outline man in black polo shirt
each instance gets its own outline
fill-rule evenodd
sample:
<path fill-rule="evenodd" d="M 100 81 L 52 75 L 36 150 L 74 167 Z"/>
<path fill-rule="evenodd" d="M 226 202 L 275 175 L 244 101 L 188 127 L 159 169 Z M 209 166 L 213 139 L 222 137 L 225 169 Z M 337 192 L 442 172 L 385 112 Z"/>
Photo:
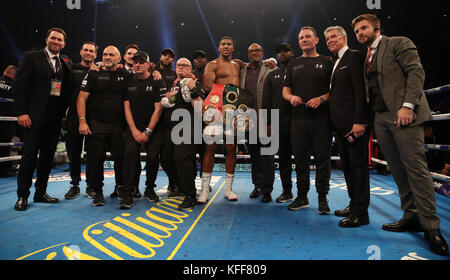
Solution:
<path fill-rule="evenodd" d="M 122 69 L 118 69 L 117 65 L 121 59 L 119 50 L 114 46 L 107 46 L 103 52 L 103 65 L 99 71 L 90 71 L 83 81 L 77 101 L 77 108 L 79 120 L 79 133 L 87 136 L 87 158 L 86 174 L 89 185 L 93 187 L 95 194 L 93 206 L 103 206 L 105 202 L 102 191 L 104 175 L 104 171 L 103 166 L 106 154 L 106 148 L 108 147 L 111 153 L 112 158 L 116 163 L 121 164 L 123 157 L 123 140 L 122 136 L 124 127 L 124 122 L 123 101 L 126 90 L 126 83 L 131 74 Z M 115 173 L 115 177 L 123 175 Z"/>
<path fill-rule="evenodd" d="M 67 140 L 66 142 L 69 161 L 69 167 L 71 179 L 71 187 L 65 195 L 65 199 L 72 199 L 78 196 L 80 192 L 79 184 L 81 180 L 81 154 L 82 152 L 84 135 L 81 135 L 78 130 L 79 124 L 77 113 L 76 103 L 81 84 L 97 56 L 98 46 L 92 42 L 84 42 L 80 50 L 81 62 L 73 65 L 72 68 L 74 75 L 74 95 L 68 110 L 65 123 L 65 127 L 67 130 Z M 89 198 L 93 198 L 93 193 L 90 187 L 87 185 L 86 192 Z"/>
<path fill-rule="evenodd" d="M 143 51 L 139 51 L 133 55 L 133 68 L 136 75 L 131 78 L 127 84 L 127 94 L 124 101 L 125 117 L 128 124 L 128 128 L 124 136 L 124 143 L 125 143 L 123 164 L 124 170 L 124 188 L 118 192 L 124 197 L 120 203 L 120 209 L 129 209 L 133 206 L 132 191 L 137 187 L 134 185 L 137 180 L 136 163 L 140 157 L 141 146 L 143 146 L 147 154 L 146 163 L 147 168 L 146 173 L 147 178 L 144 196 L 151 202 L 160 200 L 154 190 L 159 164 L 158 158 L 164 143 L 164 138 L 160 136 L 163 130 L 157 129 L 157 125 L 162 112 L 161 98 L 165 96 L 166 91 L 166 87 L 163 80 L 154 80 L 149 71 L 150 65 L 149 55 Z"/>
<path fill-rule="evenodd" d="M 288 210 L 297 210 L 309 207 L 307 196 L 310 187 L 309 170 L 310 157 L 313 153 L 316 166 L 316 189 L 319 195 L 319 214 L 330 214 L 326 196 L 329 190 L 331 143 L 331 127 L 329 119 L 329 111 L 327 101 L 329 94 L 329 88 L 332 65 L 325 56 L 318 55 L 316 48 L 319 39 L 314 28 L 310 27 L 302 27 L 299 36 L 299 44 L 303 53 L 301 57 L 294 58 L 289 62 L 283 89 L 283 98 L 292 104 L 291 127 L 291 139 L 292 149 L 295 159 L 297 178 L 298 198 L 288 206 Z"/>

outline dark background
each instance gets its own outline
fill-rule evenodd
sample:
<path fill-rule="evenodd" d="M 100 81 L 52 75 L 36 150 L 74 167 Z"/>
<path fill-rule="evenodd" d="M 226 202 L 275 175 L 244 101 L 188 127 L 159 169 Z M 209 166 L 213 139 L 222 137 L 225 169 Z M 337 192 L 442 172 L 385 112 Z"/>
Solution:
<path fill-rule="evenodd" d="M 2 1 L 0 24 L 1 51 L 0 72 L 9 64 L 18 64 L 22 53 L 27 50 L 43 48 L 47 29 L 51 27 L 62 27 L 68 35 L 68 41 L 63 53 L 71 57 L 74 62 L 79 62 L 80 58 L 78 52 L 83 41 L 95 41 L 100 47 L 98 61 L 100 58 L 102 49 L 109 44 L 115 44 L 122 52 L 128 43 L 137 43 L 141 48 L 149 53 L 153 62 L 157 61 L 161 50 L 167 47 L 174 48 L 177 57 L 185 57 L 192 59 L 193 52 L 197 49 L 202 49 L 207 52 L 209 60 L 216 57 L 218 40 L 225 35 L 229 35 L 235 40 L 236 50 L 233 57 L 247 60 L 247 48 L 254 41 L 263 46 L 266 57 L 275 57 L 274 47 L 280 42 L 291 42 L 297 55 L 300 55 L 297 38 L 300 27 L 307 25 L 313 26 L 318 30 L 320 38 L 318 49 L 320 54 L 329 55 L 323 35 L 323 30 L 330 25 L 341 25 L 347 30 L 350 48 L 363 49 L 356 40 L 350 24 L 352 19 L 361 13 L 375 13 L 380 19 L 383 32 L 389 36 L 403 35 L 412 39 L 417 46 L 427 75 L 425 89 L 435 87 L 449 83 L 448 67 L 450 50 L 448 1 L 402 1 L 381 0 L 381 9 L 368 9 L 366 0 L 225 0 L 81 0 L 81 9 L 68 9 L 66 0 L 19 0 L 15 1 Z"/>

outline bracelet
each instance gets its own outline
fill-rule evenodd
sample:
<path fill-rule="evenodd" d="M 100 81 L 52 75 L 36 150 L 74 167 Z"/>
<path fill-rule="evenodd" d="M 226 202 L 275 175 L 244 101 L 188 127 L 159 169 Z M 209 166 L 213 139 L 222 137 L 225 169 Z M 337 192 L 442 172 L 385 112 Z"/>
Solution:
<path fill-rule="evenodd" d="M 86 120 L 86 118 L 84 117 L 80 117 L 79 120 Z"/>
<path fill-rule="evenodd" d="M 144 132 L 148 137 L 150 137 L 152 133 L 152 132 L 153 131 L 148 128 L 146 128 Z"/>

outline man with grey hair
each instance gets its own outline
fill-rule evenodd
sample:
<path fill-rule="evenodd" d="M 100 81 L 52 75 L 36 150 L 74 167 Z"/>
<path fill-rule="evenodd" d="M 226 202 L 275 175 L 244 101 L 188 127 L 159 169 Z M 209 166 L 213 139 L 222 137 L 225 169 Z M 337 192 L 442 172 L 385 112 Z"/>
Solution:
<path fill-rule="evenodd" d="M 368 121 L 368 111 L 365 92 L 363 72 L 364 59 L 360 51 L 350 49 L 347 45 L 347 36 L 345 30 L 340 26 L 331 26 L 324 31 L 327 47 L 337 58 L 333 68 L 330 84 L 330 95 L 329 100 L 331 122 L 335 131 L 335 137 L 343 167 L 350 203 L 345 209 L 335 211 L 335 216 L 345 217 L 338 224 L 342 227 L 357 227 L 369 223 L 368 209 L 370 193 L 368 167 L 368 144 L 369 134 L 366 128 Z"/>
<path fill-rule="evenodd" d="M 103 206 L 105 202 L 102 191 L 104 175 L 103 166 L 106 154 L 106 146 L 110 150 L 112 158 L 116 164 L 122 164 L 123 152 L 124 148 L 122 135 L 124 130 L 124 111 L 123 102 L 126 91 L 126 83 L 131 75 L 126 70 L 118 68 L 118 64 L 121 59 L 120 51 L 114 46 L 109 46 L 104 49 L 102 58 L 103 64 L 99 71 L 90 71 L 86 76 L 82 82 L 80 91 L 77 101 L 77 109 L 79 121 L 79 133 L 86 136 L 87 146 L 87 155 L 86 174 L 87 180 L 95 193 L 93 206 Z M 122 177 L 121 172 L 114 175 Z"/>

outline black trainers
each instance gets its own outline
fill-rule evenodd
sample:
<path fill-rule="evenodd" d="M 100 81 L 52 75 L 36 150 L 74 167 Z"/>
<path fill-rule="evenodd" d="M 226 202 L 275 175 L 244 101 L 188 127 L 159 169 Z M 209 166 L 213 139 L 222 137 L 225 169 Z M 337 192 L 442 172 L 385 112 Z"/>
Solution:
<path fill-rule="evenodd" d="M 144 192 L 144 197 L 150 202 L 156 202 L 160 200 L 160 198 L 156 193 L 154 190 L 154 187 L 146 187 L 145 191 Z"/>
<path fill-rule="evenodd" d="M 87 186 L 86 189 L 86 193 L 88 197 L 89 198 L 93 199 L 94 198 L 96 194 L 94 188 L 90 186 Z"/>
<path fill-rule="evenodd" d="M 260 188 L 256 186 L 255 186 L 253 191 L 251 193 L 249 197 L 252 198 L 258 198 L 261 194 Z"/>
<path fill-rule="evenodd" d="M 178 197 L 183 196 L 183 194 L 180 189 L 180 188 L 174 185 L 175 186 L 171 186 L 169 185 L 167 189 L 167 193 L 168 197 Z"/>
<path fill-rule="evenodd" d="M 92 205 L 96 207 L 99 206 L 103 206 L 105 205 L 105 201 L 103 195 L 104 194 L 100 191 L 101 192 L 96 192 Z"/>
<path fill-rule="evenodd" d="M 195 196 L 185 196 L 184 200 L 183 201 L 178 207 L 179 210 L 188 210 L 193 209 L 196 204 L 197 204 L 197 200 Z"/>
<path fill-rule="evenodd" d="M 78 185 L 73 185 L 69 190 L 64 196 L 64 198 L 68 200 L 73 199 L 80 195 L 80 189 Z"/>
<path fill-rule="evenodd" d="M 120 200 L 119 208 L 123 210 L 131 209 L 134 204 L 134 202 L 131 194 L 129 195 L 125 195 L 121 201 Z"/>
<path fill-rule="evenodd" d="M 116 197 L 120 200 L 124 199 L 123 198 L 122 194 L 120 193 L 120 189 L 124 188 L 123 187 L 123 185 L 116 185 L 113 192 L 110 194 L 110 198 L 114 198 Z"/>
<path fill-rule="evenodd" d="M 328 201 L 325 196 L 324 198 L 319 198 L 318 205 L 319 203 L 318 213 L 321 214 L 329 215 L 330 213 L 330 209 L 328 205 Z"/>
<path fill-rule="evenodd" d="M 282 194 L 276 198 L 276 202 L 278 203 L 282 203 L 294 200 L 293 196 L 291 191 L 284 190 Z"/>
<path fill-rule="evenodd" d="M 288 205 L 288 210 L 291 210 L 296 211 L 304 208 L 308 208 L 309 206 L 309 202 L 307 198 L 305 197 L 306 198 L 297 197 L 292 203 Z"/>
<path fill-rule="evenodd" d="M 132 196 L 135 198 L 140 198 L 142 195 L 140 192 L 138 187 L 134 187 L 136 188 L 133 190 L 133 192 Z"/>

